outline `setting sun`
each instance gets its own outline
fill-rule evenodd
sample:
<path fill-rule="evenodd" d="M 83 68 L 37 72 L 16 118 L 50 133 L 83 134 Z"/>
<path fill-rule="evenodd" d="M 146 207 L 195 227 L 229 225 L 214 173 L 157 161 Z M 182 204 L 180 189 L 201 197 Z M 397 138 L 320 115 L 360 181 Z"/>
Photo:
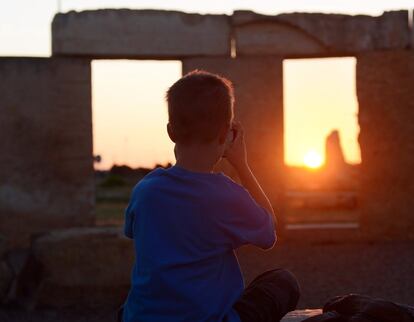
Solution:
<path fill-rule="evenodd" d="M 307 167 L 315 169 L 321 166 L 323 162 L 323 159 L 321 155 L 315 151 L 313 150 L 311 150 L 307 152 L 304 157 L 304 163 Z"/>

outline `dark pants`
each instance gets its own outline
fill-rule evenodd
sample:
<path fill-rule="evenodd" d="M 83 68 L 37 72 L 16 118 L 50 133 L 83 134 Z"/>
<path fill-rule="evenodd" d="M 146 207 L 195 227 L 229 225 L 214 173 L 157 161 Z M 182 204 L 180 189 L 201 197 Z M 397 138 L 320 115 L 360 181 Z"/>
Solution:
<path fill-rule="evenodd" d="M 283 316 L 296 308 L 300 295 L 300 287 L 294 275 L 287 270 L 281 269 L 273 269 L 265 272 L 255 278 L 244 291 L 240 299 L 233 306 L 239 315 L 242 322 L 279 322 Z M 117 321 L 122 322 L 122 316 L 123 310 L 122 306 L 118 312 Z"/>
<path fill-rule="evenodd" d="M 277 322 L 281 320 L 284 315 L 291 311 L 295 310 L 300 296 L 300 288 L 296 279 L 292 273 L 284 269 L 273 269 L 265 272 L 255 278 L 245 289 L 240 299 L 233 306 L 238 313 L 242 322 Z"/>

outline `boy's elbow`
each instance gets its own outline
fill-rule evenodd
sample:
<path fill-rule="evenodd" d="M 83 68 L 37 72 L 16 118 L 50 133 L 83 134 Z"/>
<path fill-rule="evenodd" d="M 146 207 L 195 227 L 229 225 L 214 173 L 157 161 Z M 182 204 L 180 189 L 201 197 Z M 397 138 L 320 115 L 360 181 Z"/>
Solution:
<path fill-rule="evenodd" d="M 124 235 L 128 238 L 133 239 L 133 234 L 132 229 L 129 229 L 129 227 L 124 227 Z"/>
<path fill-rule="evenodd" d="M 126 237 L 129 239 L 134 239 L 132 234 L 125 234 L 125 238 Z"/>
<path fill-rule="evenodd" d="M 277 236 L 274 230 L 273 231 L 273 232 L 269 234 L 269 236 L 263 244 L 261 248 L 264 250 L 269 250 L 273 248 L 276 243 L 277 239 Z"/>
<path fill-rule="evenodd" d="M 270 215 L 270 222 L 268 228 L 268 233 L 265 235 L 267 236 L 266 241 L 263 248 L 265 250 L 269 250 L 273 248 L 277 240 L 276 227 L 276 218 L 274 215 Z"/>

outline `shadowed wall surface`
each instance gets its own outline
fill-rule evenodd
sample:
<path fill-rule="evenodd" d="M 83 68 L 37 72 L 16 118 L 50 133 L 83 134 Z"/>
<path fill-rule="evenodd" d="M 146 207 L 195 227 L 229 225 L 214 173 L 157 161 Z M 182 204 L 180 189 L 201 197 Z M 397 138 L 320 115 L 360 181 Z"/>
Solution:
<path fill-rule="evenodd" d="M 2 80 L 0 87 L 0 219 L 1 231 L 12 245 L 26 243 L 31 234 L 60 227 L 69 227 L 93 224 L 94 184 L 92 154 L 90 60 L 63 58 L 1 58 L 0 63 L 0 76 Z"/>
<path fill-rule="evenodd" d="M 409 236 L 414 237 L 414 174 L 412 169 L 414 162 L 414 51 L 401 51 L 375 52 L 358 56 L 357 65 L 357 92 L 359 104 L 359 122 L 361 130 L 359 140 L 361 147 L 362 166 L 360 191 L 361 205 L 361 219 L 363 228 L 367 233 L 378 236 L 397 238 L 405 238 Z"/>

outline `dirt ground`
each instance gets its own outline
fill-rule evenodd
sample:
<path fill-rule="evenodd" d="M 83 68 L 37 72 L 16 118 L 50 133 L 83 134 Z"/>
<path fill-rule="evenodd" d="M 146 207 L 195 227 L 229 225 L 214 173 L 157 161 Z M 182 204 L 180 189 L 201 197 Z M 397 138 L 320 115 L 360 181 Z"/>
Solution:
<path fill-rule="evenodd" d="M 239 260 L 245 279 L 246 283 L 250 282 L 255 276 L 268 269 L 279 267 L 287 268 L 297 276 L 302 289 L 302 295 L 298 308 L 313 308 L 320 307 L 332 296 L 350 293 L 358 293 L 376 297 L 381 297 L 393 301 L 414 305 L 414 242 L 405 242 L 356 243 L 322 244 L 287 243 L 276 245 L 272 250 L 264 251 L 250 247 L 244 247 L 238 251 Z M 104 322 L 115 321 L 115 312 L 110 310 L 90 311 L 68 310 L 63 311 L 39 310 L 32 312 L 25 312 L 14 309 L 2 308 L 0 312 L 0 322 Z"/>
<path fill-rule="evenodd" d="M 379 297 L 398 302 L 414 305 L 414 241 L 406 242 L 356 243 L 326 244 L 318 244 L 308 245 L 291 243 L 274 247 L 272 250 L 263 252 L 252 247 L 247 247 L 239 251 L 239 260 L 247 283 L 252 280 L 254 276 L 265 270 L 278 267 L 282 267 L 288 269 L 295 274 L 302 288 L 302 294 L 299 304 L 299 308 L 309 308 L 320 307 L 332 296 L 350 293 L 358 293 L 375 297 Z"/>

